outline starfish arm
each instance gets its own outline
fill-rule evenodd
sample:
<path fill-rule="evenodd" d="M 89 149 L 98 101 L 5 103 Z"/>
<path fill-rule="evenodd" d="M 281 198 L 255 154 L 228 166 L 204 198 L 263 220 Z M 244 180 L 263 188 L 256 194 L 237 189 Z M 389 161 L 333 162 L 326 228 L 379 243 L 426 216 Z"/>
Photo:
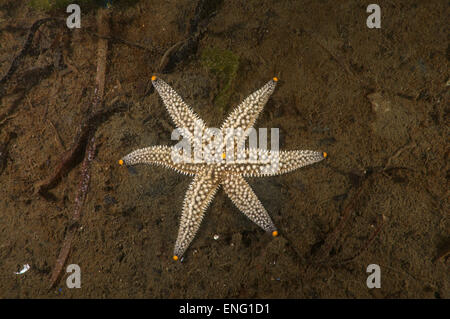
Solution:
<path fill-rule="evenodd" d="M 202 119 L 186 104 L 175 90 L 165 82 L 153 75 L 152 80 L 152 84 L 162 99 L 165 106 L 177 128 L 184 130 L 182 133 L 192 144 L 194 134 L 202 134 L 206 127 Z"/>
<path fill-rule="evenodd" d="M 225 192 L 236 206 L 242 212 L 252 221 L 266 231 L 270 232 L 276 236 L 276 228 L 266 210 L 253 191 L 250 186 L 240 174 L 228 174 L 221 183 Z"/>
<path fill-rule="evenodd" d="M 241 163 L 230 164 L 230 168 L 233 172 L 238 173 L 245 177 L 259 177 L 272 176 L 284 174 L 305 166 L 319 162 L 326 158 L 327 154 L 322 152 L 307 150 L 282 151 L 278 152 L 270 152 L 266 150 L 258 149 L 247 149 L 246 152 L 247 159 Z"/>
<path fill-rule="evenodd" d="M 276 87 L 277 78 L 275 78 L 268 82 L 261 88 L 250 95 L 235 108 L 223 123 L 221 129 L 224 134 L 227 134 L 228 130 L 232 130 L 237 145 L 240 146 L 249 134 L 249 129 L 252 128 L 263 108 Z"/>
<path fill-rule="evenodd" d="M 128 166 L 139 164 L 155 164 L 176 170 L 178 172 L 185 174 L 192 175 L 198 172 L 202 165 L 192 163 L 189 157 L 181 155 L 180 150 L 175 149 L 174 147 L 164 146 L 152 146 L 146 148 L 138 149 L 123 157 L 119 162 L 120 164 L 124 164 Z"/>
<path fill-rule="evenodd" d="M 213 169 L 204 169 L 195 176 L 189 187 L 185 196 L 178 234 L 174 251 L 174 259 L 177 259 L 182 256 L 195 236 L 199 228 L 205 212 L 217 191 L 219 184 L 218 180 L 214 173 Z"/>

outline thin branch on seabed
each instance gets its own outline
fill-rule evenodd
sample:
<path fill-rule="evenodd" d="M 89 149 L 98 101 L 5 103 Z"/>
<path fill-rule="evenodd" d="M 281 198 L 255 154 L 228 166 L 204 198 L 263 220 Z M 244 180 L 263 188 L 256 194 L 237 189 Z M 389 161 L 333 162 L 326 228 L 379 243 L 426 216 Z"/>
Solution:
<path fill-rule="evenodd" d="M 40 19 L 34 22 L 30 29 L 28 33 L 27 38 L 21 50 L 17 56 L 13 60 L 8 70 L 4 76 L 0 80 L 0 92 L 3 90 L 2 86 L 9 80 L 16 70 L 25 56 L 27 55 L 31 47 L 32 41 L 36 32 L 40 27 L 42 25 L 48 22 L 53 21 L 58 21 L 62 20 L 58 18 L 49 17 L 47 18 Z"/>
<path fill-rule="evenodd" d="M 91 175 L 90 170 L 91 164 L 95 154 L 96 147 L 95 142 L 95 130 L 91 127 L 86 132 L 87 144 L 82 166 L 80 183 L 75 201 L 75 206 L 72 217 L 72 223 L 68 230 L 50 279 L 50 289 L 55 286 L 68 257 L 72 244 L 79 227 L 82 214 L 82 210 L 87 194 Z M 96 84 L 92 106 L 90 111 L 93 115 L 102 104 L 105 82 L 106 64 L 106 60 L 108 48 L 108 40 L 104 38 L 99 38 L 97 52 L 97 65 Z M 109 36 L 110 27 L 109 23 L 110 15 L 110 9 L 99 9 L 97 16 L 97 21 L 99 33 L 105 36 Z"/>
<path fill-rule="evenodd" d="M 91 137 L 84 161 L 83 162 L 81 173 L 81 178 L 75 202 L 75 206 L 72 218 L 71 224 L 69 227 L 57 260 L 51 276 L 50 284 L 50 288 L 54 287 L 57 281 L 70 252 L 71 246 L 79 227 L 83 205 L 85 201 L 91 175 L 90 174 L 90 165 L 94 157 L 96 147 L 95 142 L 95 138 Z"/>

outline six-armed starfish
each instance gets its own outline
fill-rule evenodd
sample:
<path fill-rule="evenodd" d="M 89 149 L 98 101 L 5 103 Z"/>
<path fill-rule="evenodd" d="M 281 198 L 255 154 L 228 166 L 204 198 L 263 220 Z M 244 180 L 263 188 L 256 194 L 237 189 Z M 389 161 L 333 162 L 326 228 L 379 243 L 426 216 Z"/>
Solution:
<path fill-rule="evenodd" d="M 223 138 L 217 138 L 217 131 L 207 128 L 205 124 L 169 85 L 153 75 L 152 82 L 162 99 L 171 117 L 184 136 L 191 145 L 200 146 L 200 159 L 193 160 L 193 156 L 187 155 L 174 146 L 155 146 L 139 149 L 118 160 L 120 165 L 151 164 L 158 164 L 168 167 L 185 174 L 194 175 L 194 178 L 188 189 L 185 197 L 178 235 L 175 246 L 173 259 L 178 260 L 184 253 L 190 244 L 199 228 L 205 212 L 221 184 L 225 192 L 240 211 L 264 230 L 269 232 L 274 236 L 278 235 L 277 230 L 267 212 L 249 185 L 244 178 L 251 176 L 257 177 L 278 175 L 321 161 L 328 155 L 324 152 L 304 150 L 288 151 L 270 151 L 256 148 L 244 149 L 246 139 L 258 116 L 275 88 L 278 79 L 274 78 L 258 90 L 249 96 L 233 110 L 223 123 L 219 132 Z M 231 152 L 227 146 L 229 141 L 233 141 Z M 240 160 L 227 160 L 231 158 Z"/>

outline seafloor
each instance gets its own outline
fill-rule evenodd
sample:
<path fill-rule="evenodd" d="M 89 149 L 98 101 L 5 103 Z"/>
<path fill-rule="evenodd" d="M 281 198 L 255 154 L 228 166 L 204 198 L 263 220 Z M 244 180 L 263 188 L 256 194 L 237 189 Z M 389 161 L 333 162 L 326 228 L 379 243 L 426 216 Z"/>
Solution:
<path fill-rule="evenodd" d="M 210 7 L 202 7 L 202 1 L 143 1 L 111 9 L 111 35 L 108 53 L 104 107 L 119 101 L 128 107 L 100 125 L 95 134 L 97 150 L 91 169 L 91 181 L 78 232 L 66 264 L 79 264 L 81 271 L 81 289 L 67 289 L 65 272 L 55 288 L 48 289 L 51 272 L 69 227 L 82 166 L 78 165 L 45 197 L 35 193 L 36 185 L 54 172 L 63 153 L 70 148 L 92 102 L 95 87 L 97 44 L 96 10 L 82 10 L 82 28 L 68 31 L 54 23 L 45 24 L 36 32 L 31 48 L 10 79 L 1 86 L 0 117 L 0 297 L 120 298 L 449 298 L 449 205 L 448 112 L 449 82 L 448 1 L 377 1 L 382 11 L 380 29 L 368 29 L 365 1 L 214 1 Z M 174 127 L 160 99 L 151 86 L 150 76 L 156 74 L 172 85 L 210 126 L 217 127 L 230 109 L 274 76 L 281 79 L 255 127 L 280 128 L 280 148 L 323 150 L 329 154 L 327 160 L 283 176 L 248 180 L 281 233 L 274 239 L 241 214 L 220 189 L 182 263 L 171 260 L 183 199 L 191 178 L 160 167 L 137 167 L 135 172 L 119 166 L 116 161 L 134 149 L 150 145 L 171 144 L 170 135 Z M 0 0 L 0 74 L 2 78 L 22 48 L 32 23 L 46 16 L 66 17 L 65 9 L 41 10 L 25 1 Z M 366 284 L 368 264 L 381 266 L 381 288 L 369 289 Z M 32 267 L 22 275 L 13 274 L 26 263 Z M 171 46 L 181 41 L 190 45 L 186 50 Z"/>

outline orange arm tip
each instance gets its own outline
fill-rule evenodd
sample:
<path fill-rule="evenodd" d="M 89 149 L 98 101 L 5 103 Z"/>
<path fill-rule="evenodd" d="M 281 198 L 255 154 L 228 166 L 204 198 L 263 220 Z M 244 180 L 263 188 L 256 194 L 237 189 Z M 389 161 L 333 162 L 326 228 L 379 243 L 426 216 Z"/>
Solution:
<path fill-rule="evenodd" d="M 152 81 L 155 81 L 157 78 L 157 76 L 153 75 L 151 78 Z"/>
<path fill-rule="evenodd" d="M 278 236 L 278 231 L 273 231 L 272 234 L 273 238 L 274 237 Z"/>
<path fill-rule="evenodd" d="M 278 78 L 277 77 L 273 77 L 273 81 L 276 82 L 278 81 Z"/>
<path fill-rule="evenodd" d="M 324 154 L 322 154 L 324 158 L 325 158 L 329 155 L 325 152 L 322 153 Z"/>
<path fill-rule="evenodd" d="M 173 258 L 174 261 L 176 261 L 180 258 L 178 256 L 174 255 Z"/>
<path fill-rule="evenodd" d="M 124 163 L 122 159 L 121 159 L 118 161 L 119 165 L 123 165 Z"/>

